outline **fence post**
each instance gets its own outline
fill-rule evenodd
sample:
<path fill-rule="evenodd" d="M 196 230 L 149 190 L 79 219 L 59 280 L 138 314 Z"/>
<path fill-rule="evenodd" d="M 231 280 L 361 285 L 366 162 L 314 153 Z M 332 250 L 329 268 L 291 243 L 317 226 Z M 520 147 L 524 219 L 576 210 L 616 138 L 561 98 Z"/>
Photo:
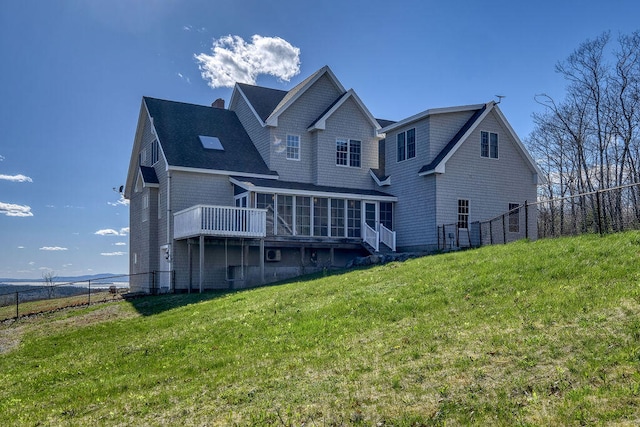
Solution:
<path fill-rule="evenodd" d="M 528 217 L 529 219 L 528 210 L 528 204 L 527 200 L 524 201 L 525 219 L 525 238 L 529 239 L 529 230 Z"/>
<path fill-rule="evenodd" d="M 19 292 L 16 292 L 16 319 L 20 318 L 19 317 Z"/>
<path fill-rule="evenodd" d="M 91 301 L 91 280 L 88 280 L 88 305 L 90 305 Z"/>
<path fill-rule="evenodd" d="M 505 218 L 506 214 L 503 214 L 502 216 L 502 220 L 503 238 L 503 244 L 505 244 L 507 243 L 506 230 Z"/>

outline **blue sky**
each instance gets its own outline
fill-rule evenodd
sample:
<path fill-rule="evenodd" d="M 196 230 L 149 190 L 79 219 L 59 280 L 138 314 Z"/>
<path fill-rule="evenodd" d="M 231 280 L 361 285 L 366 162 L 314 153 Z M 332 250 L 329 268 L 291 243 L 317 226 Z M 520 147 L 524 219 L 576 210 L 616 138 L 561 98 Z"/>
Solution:
<path fill-rule="evenodd" d="M 64 1 L 9 0 L 0 2 L 0 110 L 0 277 L 39 278 L 49 270 L 58 276 L 128 272 L 128 209 L 112 189 L 124 184 L 142 95 L 206 105 L 219 97 L 229 100 L 231 88 L 223 87 L 212 89 L 201 75 L 196 55 L 210 54 L 214 41 L 229 35 L 238 36 L 251 46 L 253 36 L 278 37 L 299 50 L 300 72 L 286 81 L 270 75 L 257 75 L 257 84 L 287 90 L 324 65 L 329 65 L 346 88 L 353 88 L 375 116 L 396 121 L 429 108 L 481 103 L 492 100 L 496 94 L 506 95 L 500 107 L 522 140 L 532 131 L 531 113 L 540 110 L 533 95 L 544 92 L 561 99 L 565 84 L 554 71 L 555 64 L 569 55 L 580 43 L 609 29 L 614 37 L 640 29 L 640 3 L 635 0 L 587 1 L 405 1 L 277 1 L 68 0 Z"/>

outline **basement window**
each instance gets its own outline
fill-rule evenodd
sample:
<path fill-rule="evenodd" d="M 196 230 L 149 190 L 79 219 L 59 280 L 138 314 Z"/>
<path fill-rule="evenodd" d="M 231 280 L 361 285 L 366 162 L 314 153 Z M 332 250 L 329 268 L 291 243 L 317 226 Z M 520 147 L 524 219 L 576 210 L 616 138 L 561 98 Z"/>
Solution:
<path fill-rule="evenodd" d="M 199 135 L 199 138 L 203 148 L 208 149 L 223 151 L 224 151 L 224 148 L 218 137 L 210 136 L 205 136 Z"/>

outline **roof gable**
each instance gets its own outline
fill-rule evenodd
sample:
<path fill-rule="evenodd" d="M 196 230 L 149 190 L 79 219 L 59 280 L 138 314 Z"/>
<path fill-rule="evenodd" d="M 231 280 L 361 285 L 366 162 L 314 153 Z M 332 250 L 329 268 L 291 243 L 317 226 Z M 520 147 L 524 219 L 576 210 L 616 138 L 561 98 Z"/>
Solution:
<path fill-rule="evenodd" d="M 278 126 L 278 117 L 286 110 L 323 76 L 327 76 L 330 80 L 338 89 L 342 93 L 346 92 L 345 89 L 328 66 L 324 66 L 319 70 L 297 85 L 286 94 L 265 121 L 266 126 Z"/>
<path fill-rule="evenodd" d="M 174 167 L 187 168 L 268 175 L 274 175 L 268 168 L 234 112 L 229 110 L 222 109 L 145 97 L 143 101 L 146 105 L 169 168 Z M 198 136 L 207 136 L 218 137 L 225 150 L 212 150 L 204 148 Z"/>
<path fill-rule="evenodd" d="M 420 177 L 436 173 L 445 173 L 445 167 L 446 163 L 455 153 L 484 119 L 489 114 L 493 111 L 497 116 L 499 121 L 504 125 L 515 144 L 516 148 L 529 166 L 535 177 L 536 181 L 544 180 L 544 176 L 539 168 L 497 105 L 496 101 L 491 101 L 483 106 L 475 112 L 456 134 L 436 156 L 432 162 L 423 166 L 419 172 Z"/>

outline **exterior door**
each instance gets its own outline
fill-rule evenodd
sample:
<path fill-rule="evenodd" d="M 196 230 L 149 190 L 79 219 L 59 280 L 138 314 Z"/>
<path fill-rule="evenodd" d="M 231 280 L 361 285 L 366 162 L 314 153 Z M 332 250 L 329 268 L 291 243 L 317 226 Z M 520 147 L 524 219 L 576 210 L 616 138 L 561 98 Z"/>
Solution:
<path fill-rule="evenodd" d="M 159 292 L 164 293 L 170 291 L 171 287 L 171 265 L 170 254 L 168 245 L 164 245 L 160 248 L 159 271 L 155 279 Z"/>
<path fill-rule="evenodd" d="M 364 222 L 370 227 L 374 230 L 378 231 L 377 222 L 378 224 L 378 219 L 377 204 L 372 202 L 364 202 Z"/>

